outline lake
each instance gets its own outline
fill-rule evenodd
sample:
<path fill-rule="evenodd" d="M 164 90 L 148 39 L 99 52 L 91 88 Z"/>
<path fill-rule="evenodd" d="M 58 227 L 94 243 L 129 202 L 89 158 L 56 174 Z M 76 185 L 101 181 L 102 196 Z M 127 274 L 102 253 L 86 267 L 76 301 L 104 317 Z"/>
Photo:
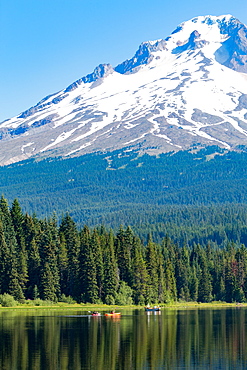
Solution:
<path fill-rule="evenodd" d="M 35 310 L 22 310 L 0 311 L 0 369 L 5 370 L 43 369 L 47 370 L 84 369 L 102 370 L 125 369 L 247 369 L 247 308 L 237 306 L 233 308 L 199 309 L 162 309 L 160 313 L 147 313 L 142 310 L 120 310 L 122 314 L 121 318 L 91 317 L 86 311 L 82 311 Z"/>

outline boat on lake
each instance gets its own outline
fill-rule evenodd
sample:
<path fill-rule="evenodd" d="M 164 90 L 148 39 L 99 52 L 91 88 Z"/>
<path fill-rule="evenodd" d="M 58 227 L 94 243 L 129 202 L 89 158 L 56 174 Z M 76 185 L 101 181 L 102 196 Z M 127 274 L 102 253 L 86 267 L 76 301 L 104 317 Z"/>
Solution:
<path fill-rule="evenodd" d="M 91 315 L 94 316 L 101 316 L 101 314 L 100 313 L 95 311 L 94 313 L 93 311 Z"/>
<path fill-rule="evenodd" d="M 144 307 L 145 311 L 150 312 L 156 312 L 161 310 L 160 307 L 155 307 L 157 306 L 151 307 L 148 306 Z"/>
<path fill-rule="evenodd" d="M 109 313 L 105 313 L 105 316 L 110 317 L 120 317 L 121 315 L 121 313 L 119 312 L 111 312 Z"/>

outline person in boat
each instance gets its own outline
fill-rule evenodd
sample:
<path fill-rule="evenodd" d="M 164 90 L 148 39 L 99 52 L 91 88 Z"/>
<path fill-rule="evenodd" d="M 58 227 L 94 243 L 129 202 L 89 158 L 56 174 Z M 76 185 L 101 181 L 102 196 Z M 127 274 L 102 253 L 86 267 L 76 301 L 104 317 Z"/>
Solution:
<path fill-rule="evenodd" d="M 100 312 L 94 311 L 93 310 L 93 315 L 98 315 L 99 313 Z"/>
<path fill-rule="evenodd" d="M 114 314 L 115 312 L 115 310 L 113 310 L 109 313 Z"/>

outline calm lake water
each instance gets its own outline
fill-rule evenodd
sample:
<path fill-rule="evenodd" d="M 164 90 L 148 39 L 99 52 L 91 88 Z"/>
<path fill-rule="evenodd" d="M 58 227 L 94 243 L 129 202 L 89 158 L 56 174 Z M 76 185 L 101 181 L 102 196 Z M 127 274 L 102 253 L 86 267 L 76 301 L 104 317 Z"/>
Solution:
<path fill-rule="evenodd" d="M 235 306 L 235 308 L 217 309 L 188 309 L 180 310 L 162 309 L 161 313 L 146 313 L 142 310 L 121 311 L 123 316 L 119 319 L 103 317 L 92 317 L 83 311 L 70 311 L 66 312 L 38 310 L 26 311 L 4 311 L 0 313 L 0 370 L 6 370 L 43 369 L 47 370 L 84 369 L 100 370 L 125 369 L 247 369 L 247 308 Z"/>

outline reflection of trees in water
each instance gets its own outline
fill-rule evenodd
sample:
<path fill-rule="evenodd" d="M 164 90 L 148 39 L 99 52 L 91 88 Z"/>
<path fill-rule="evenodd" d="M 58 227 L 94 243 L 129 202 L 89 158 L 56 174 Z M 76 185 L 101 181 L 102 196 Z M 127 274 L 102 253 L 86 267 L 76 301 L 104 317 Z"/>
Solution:
<path fill-rule="evenodd" d="M 40 317 L 30 313 L 26 314 L 16 311 L 12 313 L 2 311 L 0 319 L 0 369 L 7 369 L 95 369 L 99 370 L 107 369 L 111 370 L 115 369 L 176 368 L 181 367 L 195 369 L 199 367 L 244 368 L 247 360 L 246 349 L 247 340 L 245 329 L 247 309 L 236 306 L 236 308 L 226 309 L 162 310 L 161 314 L 157 315 L 153 313 L 149 315 L 137 310 L 116 320 L 108 319 L 104 317 L 76 317 L 55 316 L 54 311 L 51 316 L 43 315 L 39 312 Z"/>

